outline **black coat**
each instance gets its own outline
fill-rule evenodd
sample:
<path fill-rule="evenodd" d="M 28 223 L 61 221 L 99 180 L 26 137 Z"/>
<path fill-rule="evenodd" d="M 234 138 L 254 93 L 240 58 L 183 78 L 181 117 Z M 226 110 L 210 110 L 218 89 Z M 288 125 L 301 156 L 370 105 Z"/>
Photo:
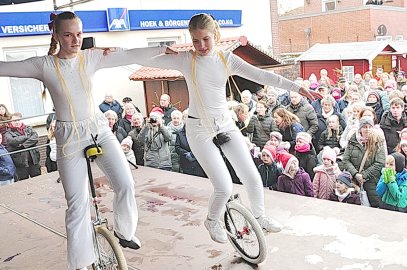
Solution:
<path fill-rule="evenodd" d="M 206 175 L 200 165 L 196 159 L 187 159 L 186 155 L 188 154 L 186 153 L 192 153 L 186 136 L 185 125 L 184 126 L 184 127 L 176 133 L 175 151 L 179 156 L 180 160 L 179 161 L 181 172 L 188 174 L 197 176 L 206 177 Z"/>
<path fill-rule="evenodd" d="M 303 168 L 308 174 L 310 176 L 311 182 L 314 178 L 315 173 L 313 169 L 317 166 L 317 157 L 315 149 L 311 143 L 311 147 L 310 151 L 302 153 L 295 151 L 295 155 L 299 161 L 299 166 Z"/>
<path fill-rule="evenodd" d="M 17 129 L 12 128 L 8 128 L 6 132 L 7 144 L 7 151 L 11 152 L 24 149 L 33 147 L 37 145 L 38 141 L 38 134 L 33 128 L 29 126 L 25 126 L 24 131 L 25 134 L 22 134 L 17 131 Z M 35 165 L 39 164 L 40 160 L 40 153 L 38 149 L 32 149 L 32 150 L 20 152 L 19 153 L 11 154 L 11 156 L 16 167 L 29 167 L 29 162 Z"/>

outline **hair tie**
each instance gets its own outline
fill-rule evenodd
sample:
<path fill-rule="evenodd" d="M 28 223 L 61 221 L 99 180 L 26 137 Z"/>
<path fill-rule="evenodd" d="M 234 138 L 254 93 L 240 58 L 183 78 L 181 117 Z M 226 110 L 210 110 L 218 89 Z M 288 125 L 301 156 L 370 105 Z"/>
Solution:
<path fill-rule="evenodd" d="M 56 18 L 57 14 L 55 13 L 51 13 L 50 16 L 50 22 L 48 24 L 50 32 L 51 31 L 53 31 L 54 25 L 54 19 Z"/>

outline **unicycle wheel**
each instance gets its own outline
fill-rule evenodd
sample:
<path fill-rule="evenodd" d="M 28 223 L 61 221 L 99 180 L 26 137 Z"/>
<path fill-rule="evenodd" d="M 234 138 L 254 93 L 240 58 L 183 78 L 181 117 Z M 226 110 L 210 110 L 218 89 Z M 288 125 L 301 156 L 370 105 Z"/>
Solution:
<path fill-rule="evenodd" d="M 262 263 L 267 258 L 267 243 L 262 228 L 249 210 L 239 203 L 232 201 L 228 203 L 229 213 L 226 211 L 224 216 L 225 226 L 228 233 L 228 239 L 232 245 L 245 261 L 254 264 Z"/>
<path fill-rule="evenodd" d="M 95 229 L 96 243 L 98 247 L 95 247 L 96 256 L 97 260 L 93 266 L 93 269 L 102 270 L 126 270 L 128 269 L 126 260 L 124 256 L 120 246 L 117 240 L 113 235 L 106 227 L 102 226 L 97 226 Z"/>

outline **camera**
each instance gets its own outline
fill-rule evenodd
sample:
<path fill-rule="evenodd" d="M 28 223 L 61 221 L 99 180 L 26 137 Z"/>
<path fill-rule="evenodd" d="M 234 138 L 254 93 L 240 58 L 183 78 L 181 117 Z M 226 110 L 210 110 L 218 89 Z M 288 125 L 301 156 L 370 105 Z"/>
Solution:
<path fill-rule="evenodd" d="M 225 132 L 223 132 L 218 134 L 213 138 L 213 142 L 216 146 L 220 147 L 218 146 L 222 145 L 227 142 L 231 140 L 231 138 L 229 134 Z"/>
<path fill-rule="evenodd" d="M 157 119 L 155 118 L 150 118 L 149 122 L 150 124 L 154 124 L 157 123 Z"/>
<path fill-rule="evenodd" d="M 83 37 L 81 49 L 82 50 L 93 48 L 95 47 L 95 38 L 93 37 L 85 37 L 84 39 Z"/>

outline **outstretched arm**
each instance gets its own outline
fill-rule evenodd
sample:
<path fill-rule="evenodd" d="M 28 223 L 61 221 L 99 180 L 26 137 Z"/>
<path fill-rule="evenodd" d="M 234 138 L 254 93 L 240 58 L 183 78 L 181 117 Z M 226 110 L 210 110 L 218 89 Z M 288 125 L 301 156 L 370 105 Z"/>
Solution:
<path fill-rule="evenodd" d="M 98 69 L 103 68 L 107 68 L 128 65 L 135 64 L 149 67 L 172 68 L 177 67 L 177 60 L 171 56 L 178 54 L 177 52 L 172 50 L 167 47 L 146 47 L 142 48 L 137 48 L 125 50 L 126 49 L 117 49 L 116 51 L 110 50 L 109 51 L 95 50 L 91 53 L 99 53 L 100 61 L 98 65 Z"/>
<path fill-rule="evenodd" d="M 321 96 L 318 93 L 309 91 L 309 90 L 281 76 L 276 74 L 256 67 L 248 63 L 238 56 L 237 56 L 232 53 L 229 62 L 231 73 L 230 75 L 237 75 L 263 85 L 268 85 L 284 89 L 288 91 L 292 91 L 297 92 L 306 97 L 312 100 Z"/>
<path fill-rule="evenodd" d="M 38 62 L 39 57 L 35 57 L 27 59 L 20 61 L 12 61 L 6 62 L 4 61 L 0 61 L 0 77 L 8 77 L 29 78 L 33 78 L 41 80 L 42 69 Z"/>

